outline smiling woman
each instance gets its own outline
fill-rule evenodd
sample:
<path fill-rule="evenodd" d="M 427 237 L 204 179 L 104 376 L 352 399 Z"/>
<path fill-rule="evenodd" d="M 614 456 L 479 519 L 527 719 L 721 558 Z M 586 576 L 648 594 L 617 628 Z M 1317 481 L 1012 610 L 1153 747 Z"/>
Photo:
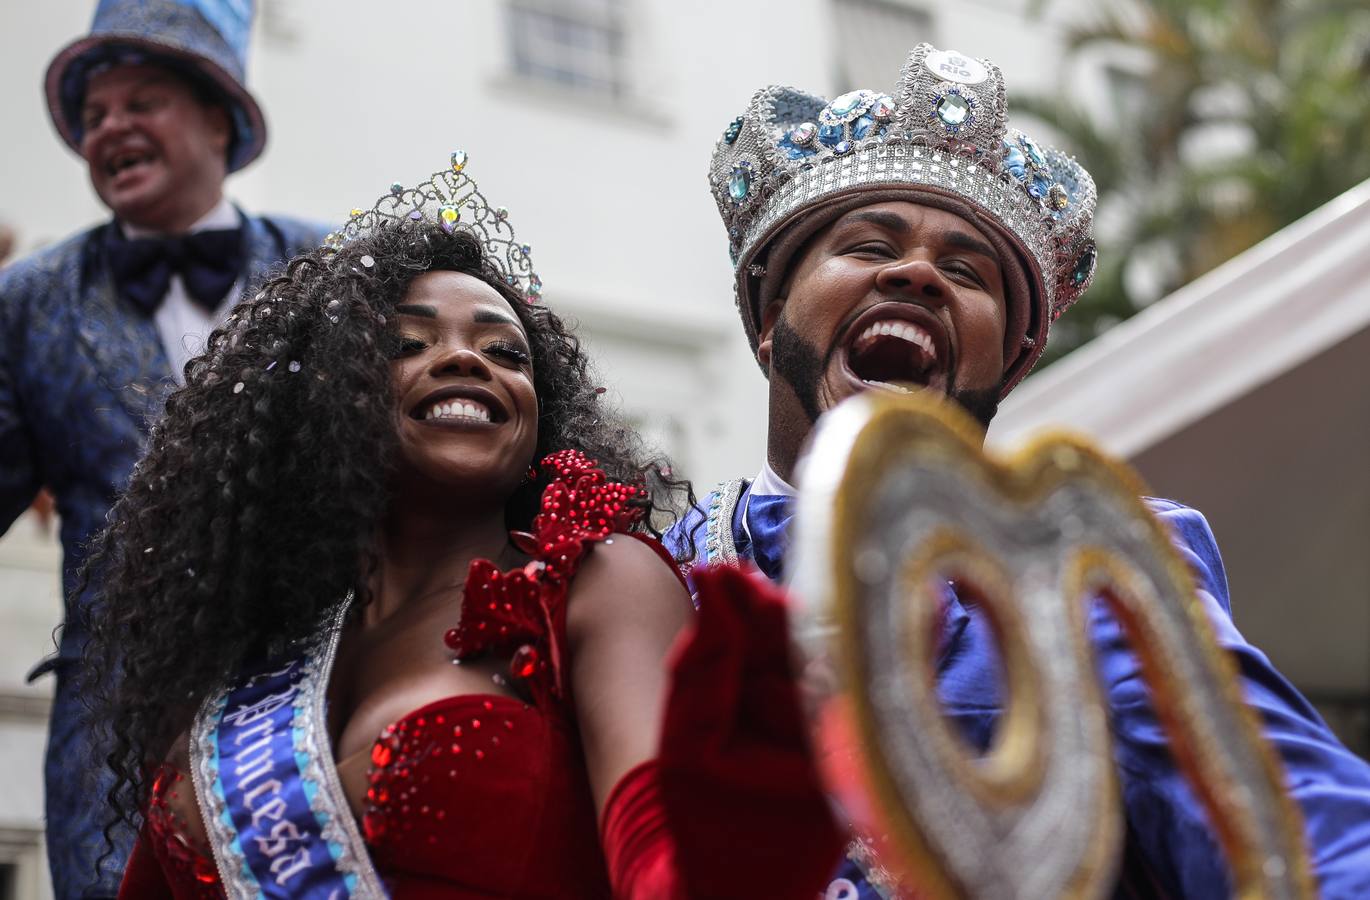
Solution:
<path fill-rule="evenodd" d="M 471 234 L 420 220 L 394 222 L 301 257 L 241 306 L 188 368 L 90 559 L 102 588 L 93 616 L 87 687 L 118 783 L 111 799 L 117 816 L 144 826 L 120 896 L 250 896 L 265 879 L 293 888 L 311 878 L 348 889 L 341 896 L 601 896 L 623 887 L 644 843 L 626 821 L 659 832 L 651 796 L 668 679 L 662 660 L 692 608 L 670 558 L 650 536 L 689 484 L 672 481 L 603 403 L 579 344 L 553 312 L 527 300 Z M 832 832 L 821 800 L 807 794 L 821 835 Z M 598 816 L 616 829 L 598 842 Z"/>

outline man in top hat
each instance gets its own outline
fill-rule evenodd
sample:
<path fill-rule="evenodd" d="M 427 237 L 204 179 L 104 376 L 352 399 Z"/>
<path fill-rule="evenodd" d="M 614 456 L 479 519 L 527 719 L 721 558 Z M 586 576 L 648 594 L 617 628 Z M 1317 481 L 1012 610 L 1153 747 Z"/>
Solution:
<path fill-rule="evenodd" d="M 100 527 L 114 495 L 125 483 L 168 388 L 247 285 L 272 267 L 321 242 L 324 230 L 291 219 L 245 215 L 223 196 L 224 177 L 256 160 L 265 146 L 267 125 L 243 79 L 252 8 L 251 0 L 99 0 L 90 34 L 61 50 L 48 68 L 44 84 L 57 133 L 85 160 L 92 185 L 113 218 L 6 268 L 0 275 L 0 530 L 6 529 L 45 485 L 55 495 L 64 550 L 64 585 L 69 599 L 84 557 L 83 543 Z M 104 847 L 105 793 L 89 781 L 90 747 L 83 735 L 73 669 L 84 639 L 71 598 L 58 652 L 30 677 L 54 670 L 57 680 L 46 761 L 47 846 L 57 897 L 114 896 L 131 841 L 123 834 L 95 872 Z"/>
<path fill-rule="evenodd" d="M 1093 181 L 1075 161 L 1009 128 L 1002 74 L 992 63 L 921 45 L 912 52 L 894 92 L 854 91 L 831 101 L 789 88 L 772 86 L 755 94 L 747 111 L 728 126 L 713 155 L 709 179 L 728 233 L 742 326 L 769 385 L 767 456 L 755 477 L 724 483 L 670 535 L 677 548 L 693 546 L 697 563 L 751 559 L 768 577 L 779 580 L 789 531 L 795 461 L 818 416 L 857 391 L 920 388 L 953 398 L 987 427 L 1003 397 L 1027 374 L 1044 349 L 1050 324 L 1088 288 L 1096 264 L 1091 222 L 1096 199 Z M 1308 703 L 1234 627 L 1224 571 L 1211 531 L 1199 512 L 1168 501 L 1151 501 L 1151 509 L 1168 525 L 1183 556 L 1191 565 L 1220 644 L 1236 659 L 1246 699 L 1261 717 L 1265 736 L 1282 758 L 1292 794 L 1302 810 L 1315 873 L 1325 897 L 1370 897 L 1370 767 L 1341 746 Z M 1092 618 L 1091 635 L 1109 705 L 1128 825 L 1121 895 L 1231 896 L 1224 861 L 1213 831 L 1171 756 L 1119 624 L 1107 614 Z M 992 632 L 982 611 L 952 596 L 939 646 L 938 680 L 945 711 L 973 744 L 987 748 L 1001 704 Z M 890 892 L 857 844 L 827 896 L 873 898 Z"/>

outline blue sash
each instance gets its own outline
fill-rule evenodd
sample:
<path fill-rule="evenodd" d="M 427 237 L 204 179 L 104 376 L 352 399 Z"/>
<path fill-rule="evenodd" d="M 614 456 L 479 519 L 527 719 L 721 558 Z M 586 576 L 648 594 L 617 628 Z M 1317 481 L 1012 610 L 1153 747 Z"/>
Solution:
<path fill-rule="evenodd" d="M 324 696 L 347 606 L 346 601 L 335 610 L 323 634 L 299 658 L 254 669 L 202 706 L 191 734 L 192 775 L 225 891 L 230 900 L 257 898 L 317 900 L 379 900 L 387 896 L 375 872 L 337 778 L 324 715 Z"/>

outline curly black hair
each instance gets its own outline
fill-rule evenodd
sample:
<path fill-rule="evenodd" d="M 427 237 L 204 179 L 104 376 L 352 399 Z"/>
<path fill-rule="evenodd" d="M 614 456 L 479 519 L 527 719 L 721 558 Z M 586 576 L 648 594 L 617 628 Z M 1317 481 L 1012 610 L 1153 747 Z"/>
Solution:
<path fill-rule="evenodd" d="M 485 257 L 476 237 L 421 221 L 379 228 L 336 251 L 321 249 L 296 258 L 210 336 L 206 353 L 186 364 L 184 386 L 172 394 L 126 489 L 95 542 L 83 577 L 94 589 L 84 683 L 98 740 L 116 780 L 107 797 L 113 816 L 105 836 L 125 824 L 136 827 L 149 794 L 152 764 L 164 758 L 205 697 L 248 662 L 273 657 L 314 630 L 325 612 L 351 590 L 365 604 L 367 575 L 375 569 L 377 524 L 386 510 L 397 439 L 390 367 L 399 340 L 388 321 L 417 275 L 445 269 L 477 276 L 507 299 L 529 335 L 540 411 L 536 460 L 553 450 L 574 449 L 596 460 L 610 478 L 642 487 L 643 528 L 652 532 L 695 502 L 689 483 L 671 478 L 662 461 L 647 454 L 638 435 L 606 407 L 579 342 L 552 310 L 526 302 Z M 519 487 L 505 508 L 510 530 L 529 529 L 546 477 Z"/>

